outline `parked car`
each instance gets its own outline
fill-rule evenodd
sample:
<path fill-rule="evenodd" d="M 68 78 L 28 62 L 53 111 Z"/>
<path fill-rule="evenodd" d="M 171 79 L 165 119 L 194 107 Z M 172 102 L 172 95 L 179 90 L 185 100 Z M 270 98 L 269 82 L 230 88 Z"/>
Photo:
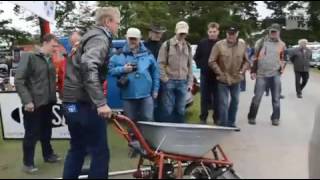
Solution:
<path fill-rule="evenodd" d="M 312 56 L 312 61 L 310 62 L 310 66 L 313 67 L 318 68 L 316 67 L 320 68 L 320 51 L 319 50 L 317 51 L 313 51 Z"/>

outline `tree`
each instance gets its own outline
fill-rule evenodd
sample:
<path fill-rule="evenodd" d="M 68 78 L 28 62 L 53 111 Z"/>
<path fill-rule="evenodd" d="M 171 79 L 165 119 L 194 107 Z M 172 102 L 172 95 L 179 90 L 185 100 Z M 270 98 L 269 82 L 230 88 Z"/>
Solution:
<path fill-rule="evenodd" d="M 31 34 L 24 31 L 21 31 L 15 28 L 9 27 L 8 26 L 12 21 L 11 19 L 8 19 L 0 21 L 0 32 L 1 36 L 0 37 L 0 41 L 5 42 L 9 49 L 13 49 L 14 45 L 19 44 L 27 44 L 31 42 L 32 42 L 31 35 Z M 2 9 L 1 11 L 0 9 L 0 16 L 3 12 Z"/>

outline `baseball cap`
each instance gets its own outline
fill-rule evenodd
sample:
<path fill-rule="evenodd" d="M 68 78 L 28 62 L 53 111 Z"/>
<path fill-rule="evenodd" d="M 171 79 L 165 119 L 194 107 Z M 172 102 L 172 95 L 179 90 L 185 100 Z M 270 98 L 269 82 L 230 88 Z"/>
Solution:
<path fill-rule="evenodd" d="M 239 29 L 237 25 L 232 25 L 228 27 L 227 30 L 228 34 L 230 32 L 235 33 L 239 31 Z"/>
<path fill-rule="evenodd" d="M 184 33 L 187 34 L 189 33 L 189 26 L 186 22 L 182 21 L 181 21 L 177 23 L 176 26 L 175 32 L 178 34 Z"/>
<path fill-rule="evenodd" d="M 139 29 L 135 28 L 130 28 L 127 30 L 126 37 L 129 38 L 136 38 L 140 39 L 141 37 L 141 31 Z"/>
<path fill-rule="evenodd" d="M 161 33 L 163 33 L 167 31 L 167 29 L 165 27 L 161 26 L 158 24 L 152 24 L 149 29 L 150 30 L 154 32 Z"/>
<path fill-rule="evenodd" d="M 273 24 L 269 27 L 270 32 L 271 31 L 280 31 L 281 30 L 281 26 L 279 24 L 275 23 Z"/>

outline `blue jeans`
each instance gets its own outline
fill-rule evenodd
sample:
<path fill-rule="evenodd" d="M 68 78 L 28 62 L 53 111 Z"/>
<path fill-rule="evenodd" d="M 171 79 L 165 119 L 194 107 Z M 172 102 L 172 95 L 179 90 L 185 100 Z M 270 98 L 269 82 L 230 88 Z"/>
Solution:
<path fill-rule="evenodd" d="M 163 90 L 161 98 L 162 108 L 163 106 L 163 111 L 162 115 L 163 117 L 162 122 L 181 123 L 185 123 L 186 102 L 187 95 L 188 91 L 188 84 L 187 80 L 169 80 L 168 82 L 164 83 L 163 84 Z"/>
<path fill-rule="evenodd" d="M 107 139 L 107 125 L 106 120 L 98 116 L 96 108 L 89 104 L 83 103 L 64 103 L 64 113 L 68 127 L 71 136 L 70 145 L 70 149 L 68 152 L 65 162 L 63 176 L 64 179 L 77 179 L 81 172 L 84 163 L 85 157 L 88 153 L 91 157 L 91 162 L 89 174 L 89 179 L 101 179 L 108 178 L 109 162 L 109 151 Z"/>
<path fill-rule="evenodd" d="M 201 109 L 200 120 L 204 122 L 206 122 L 208 115 L 209 108 L 210 109 L 214 110 L 214 114 L 213 119 L 216 124 L 218 118 L 217 111 L 218 113 L 217 107 L 219 103 L 218 101 L 217 88 L 217 81 L 210 77 L 209 78 L 209 74 L 205 72 L 201 72 L 201 77 L 200 75 L 201 81 L 200 81 L 201 101 Z"/>
<path fill-rule="evenodd" d="M 154 114 L 154 102 L 152 97 L 151 96 L 146 98 L 133 100 L 123 100 L 123 107 L 125 115 L 129 118 L 135 122 L 140 121 L 154 121 L 153 112 Z"/>
<path fill-rule="evenodd" d="M 265 91 L 268 86 L 271 89 L 272 99 L 273 113 L 271 117 L 271 120 L 280 120 L 280 104 L 281 84 L 280 75 L 276 75 L 278 76 L 268 77 L 263 77 L 257 78 L 255 88 L 255 94 L 252 100 L 250 111 L 248 115 L 248 119 L 253 120 L 255 120 L 257 115 L 262 98 Z"/>
<path fill-rule="evenodd" d="M 229 85 L 222 83 L 218 82 L 219 106 L 219 120 L 218 124 L 222 126 L 232 127 L 235 126 L 237 112 L 238 110 L 239 99 L 240 93 L 240 83 L 235 84 L 233 85 Z M 229 93 L 231 97 L 230 105 L 229 102 Z"/>

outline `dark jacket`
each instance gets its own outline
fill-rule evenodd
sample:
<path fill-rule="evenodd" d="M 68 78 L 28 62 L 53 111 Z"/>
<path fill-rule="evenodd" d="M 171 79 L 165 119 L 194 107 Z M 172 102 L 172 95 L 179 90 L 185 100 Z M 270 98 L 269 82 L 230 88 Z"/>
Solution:
<path fill-rule="evenodd" d="M 209 40 L 208 38 L 200 41 L 197 47 L 194 57 L 194 59 L 198 68 L 200 68 L 202 73 L 209 74 L 213 76 L 214 75 L 213 70 L 210 69 L 208 64 L 210 55 L 213 47 L 219 40 Z M 215 79 L 214 77 L 211 78 Z"/>
<path fill-rule="evenodd" d="M 47 61 L 44 55 L 38 51 L 34 53 L 27 53 L 23 54 L 15 76 L 15 85 L 18 93 L 21 99 L 23 106 L 30 103 L 34 103 L 35 108 L 52 103 L 56 103 L 56 71 L 51 59 Z"/>
<path fill-rule="evenodd" d="M 302 48 L 296 48 L 290 51 L 289 52 L 290 60 L 293 62 L 294 66 L 294 70 L 297 72 L 309 72 L 310 68 L 310 62 L 312 59 L 312 52 L 311 50 L 307 48 L 304 55 Z"/>
<path fill-rule="evenodd" d="M 63 102 L 79 102 L 90 103 L 98 107 L 104 106 L 107 102 L 103 90 L 103 82 L 105 81 L 107 73 L 107 65 L 109 57 L 111 38 L 111 33 L 104 28 L 95 26 L 82 37 L 78 51 L 77 51 L 73 61 L 68 61 L 64 87 Z"/>
<path fill-rule="evenodd" d="M 162 42 L 160 41 L 156 41 L 148 40 L 148 41 L 144 43 L 145 47 L 149 49 L 151 51 L 153 55 L 156 59 L 156 62 L 158 57 L 158 56 L 160 48 L 161 48 Z"/>

